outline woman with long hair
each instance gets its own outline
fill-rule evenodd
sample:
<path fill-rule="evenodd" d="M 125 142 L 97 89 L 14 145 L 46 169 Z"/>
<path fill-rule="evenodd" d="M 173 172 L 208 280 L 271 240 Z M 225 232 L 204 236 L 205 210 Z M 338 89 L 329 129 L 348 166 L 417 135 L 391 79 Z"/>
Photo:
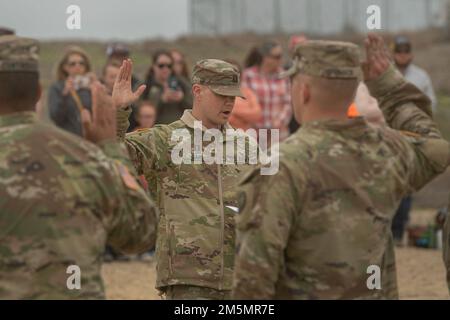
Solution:
<path fill-rule="evenodd" d="M 69 47 L 66 51 L 57 66 L 56 73 L 56 82 L 50 87 L 48 95 L 48 104 L 50 117 L 57 126 L 74 134 L 82 136 L 81 111 L 84 108 L 91 109 L 91 103 L 90 84 L 95 80 L 95 76 L 91 71 L 91 65 L 87 55 L 80 47 Z"/>
<path fill-rule="evenodd" d="M 179 119 L 184 112 L 184 110 L 192 107 L 192 98 L 190 86 L 186 81 L 174 74 L 173 68 L 174 62 L 170 51 L 164 50 L 157 50 L 152 57 L 152 64 L 148 72 L 146 79 L 146 88 L 142 98 L 150 101 L 156 106 L 158 114 L 156 124 L 169 124 Z"/>

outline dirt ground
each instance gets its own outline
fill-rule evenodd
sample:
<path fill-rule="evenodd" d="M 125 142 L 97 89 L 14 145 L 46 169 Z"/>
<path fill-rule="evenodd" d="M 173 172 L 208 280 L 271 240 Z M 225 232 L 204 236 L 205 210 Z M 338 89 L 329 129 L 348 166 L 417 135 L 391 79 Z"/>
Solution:
<path fill-rule="evenodd" d="M 444 266 L 441 251 L 430 249 L 421 249 L 412 247 L 396 248 L 397 271 L 400 299 L 449 299 Z M 161 299 L 154 288 L 155 282 L 155 263 L 133 262 L 116 262 L 104 265 L 103 272 L 106 288 L 107 298 L 112 299 Z M 413 196 L 414 209 L 411 214 L 410 225 L 424 226 L 433 223 L 437 209 L 448 204 L 448 191 L 450 187 L 450 169 L 430 183 L 422 190 Z M 421 209 L 430 207 L 434 209 Z"/>
<path fill-rule="evenodd" d="M 444 266 L 441 251 L 437 250 L 407 247 L 396 249 L 397 271 L 400 299 L 449 299 L 449 295 L 446 283 Z M 155 288 L 155 264 L 151 262 L 116 262 L 105 264 L 103 268 L 103 275 L 108 299 L 160 299 Z M 414 210 L 411 216 L 411 224 L 425 225 L 434 218 L 435 210 Z"/>
<path fill-rule="evenodd" d="M 399 291 L 401 299 L 448 299 L 449 295 L 445 280 L 445 271 L 440 251 L 434 250 L 410 248 L 399 248 L 396 252 Z M 154 263 L 138 262 L 116 262 L 105 264 L 103 268 L 103 275 L 108 299 L 160 299 L 157 292 L 154 288 L 155 282 L 155 267 Z"/>

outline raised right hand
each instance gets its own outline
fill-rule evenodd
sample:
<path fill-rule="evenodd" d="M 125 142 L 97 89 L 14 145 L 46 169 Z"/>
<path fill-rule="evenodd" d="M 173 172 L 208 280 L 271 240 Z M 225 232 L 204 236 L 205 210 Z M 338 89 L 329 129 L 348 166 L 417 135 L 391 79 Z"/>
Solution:
<path fill-rule="evenodd" d="M 117 76 L 113 87 L 112 98 L 115 108 L 124 108 L 129 105 L 137 101 L 144 91 L 146 87 L 145 85 L 141 85 L 134 93 L 132 90 L 131 80 L 132 74 L 132 63 L 131 59 L 124 60 Z"/>

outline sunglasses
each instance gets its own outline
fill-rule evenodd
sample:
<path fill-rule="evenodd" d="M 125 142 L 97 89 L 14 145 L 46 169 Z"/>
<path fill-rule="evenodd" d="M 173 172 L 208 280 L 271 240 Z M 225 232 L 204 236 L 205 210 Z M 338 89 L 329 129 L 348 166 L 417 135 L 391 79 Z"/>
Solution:
<path fill-rule="evenodd" d="M 73 67 L 77 65 L 84 66 L 87 64 L 83 61 L 70 61 L 72 62 L 68 62 L 68 65 L 71 67 Z"/>
<path fill-rule="evenodd" d="M 171 69 L 172 68 L 172 64 L 166 64 L 160 63 L 162 64 L 157 64 L 157 67 L 160 69 L 167 68 Z"/>
<path fill-rule="evenodd" d="M 407 54 L 411 53 L 411 50 L 409 49 L 399 49 L 395 50 L 395 53 L 400 54 Z"/>
<path fill-rule="evenodd" d="M 282 58 L 282 54 L 278 54 L 280 55 L 268 55 L 269 57 L 276 60 L 280 60 Z"/>

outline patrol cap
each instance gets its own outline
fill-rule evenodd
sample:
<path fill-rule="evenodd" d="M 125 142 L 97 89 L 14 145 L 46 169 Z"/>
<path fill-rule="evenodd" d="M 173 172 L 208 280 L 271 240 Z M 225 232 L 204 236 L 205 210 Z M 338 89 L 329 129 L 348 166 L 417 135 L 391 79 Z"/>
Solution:
<path fill-rule="evenodd" d="M 193 84 L 200 84 L 208 86 L 211 90 L 217 94 L 225 96 L 237 96 L 245 99 L 245 98 L 240 89 L 240 73 L 236 66 L 222 60 L 214 59 L 199 60 L 195 65 L 192 73 L 191 82 Z"/>
<path fill-rule="evenodd" d="M 1 27 L 0 25 L 0 36 L 10 35 L 14 35 L 15 33 L 16 32 L 12 29 L 5 27 Z"/>
<path fill-rule="evenodd" d="M 360 50 L 358 46 L 354 44 L 346 42 L 315 40 L 310 40 L 301 43 L 297 46 L 293 55 L 294 59 L 292 67 L 288 70 L 280 74 L 280 78 L 288 77 L 300 73 L 311 76 L 332 79 L 361 79 L 362 73 L 360 63 Z"/>
<path fill-rule="evenodd" d="M 20 37 L 13 35 L 0 36 L 0 72 L 38 72 L 38 60 L 39 46 L 37 41 L 33 39 Z"/>

